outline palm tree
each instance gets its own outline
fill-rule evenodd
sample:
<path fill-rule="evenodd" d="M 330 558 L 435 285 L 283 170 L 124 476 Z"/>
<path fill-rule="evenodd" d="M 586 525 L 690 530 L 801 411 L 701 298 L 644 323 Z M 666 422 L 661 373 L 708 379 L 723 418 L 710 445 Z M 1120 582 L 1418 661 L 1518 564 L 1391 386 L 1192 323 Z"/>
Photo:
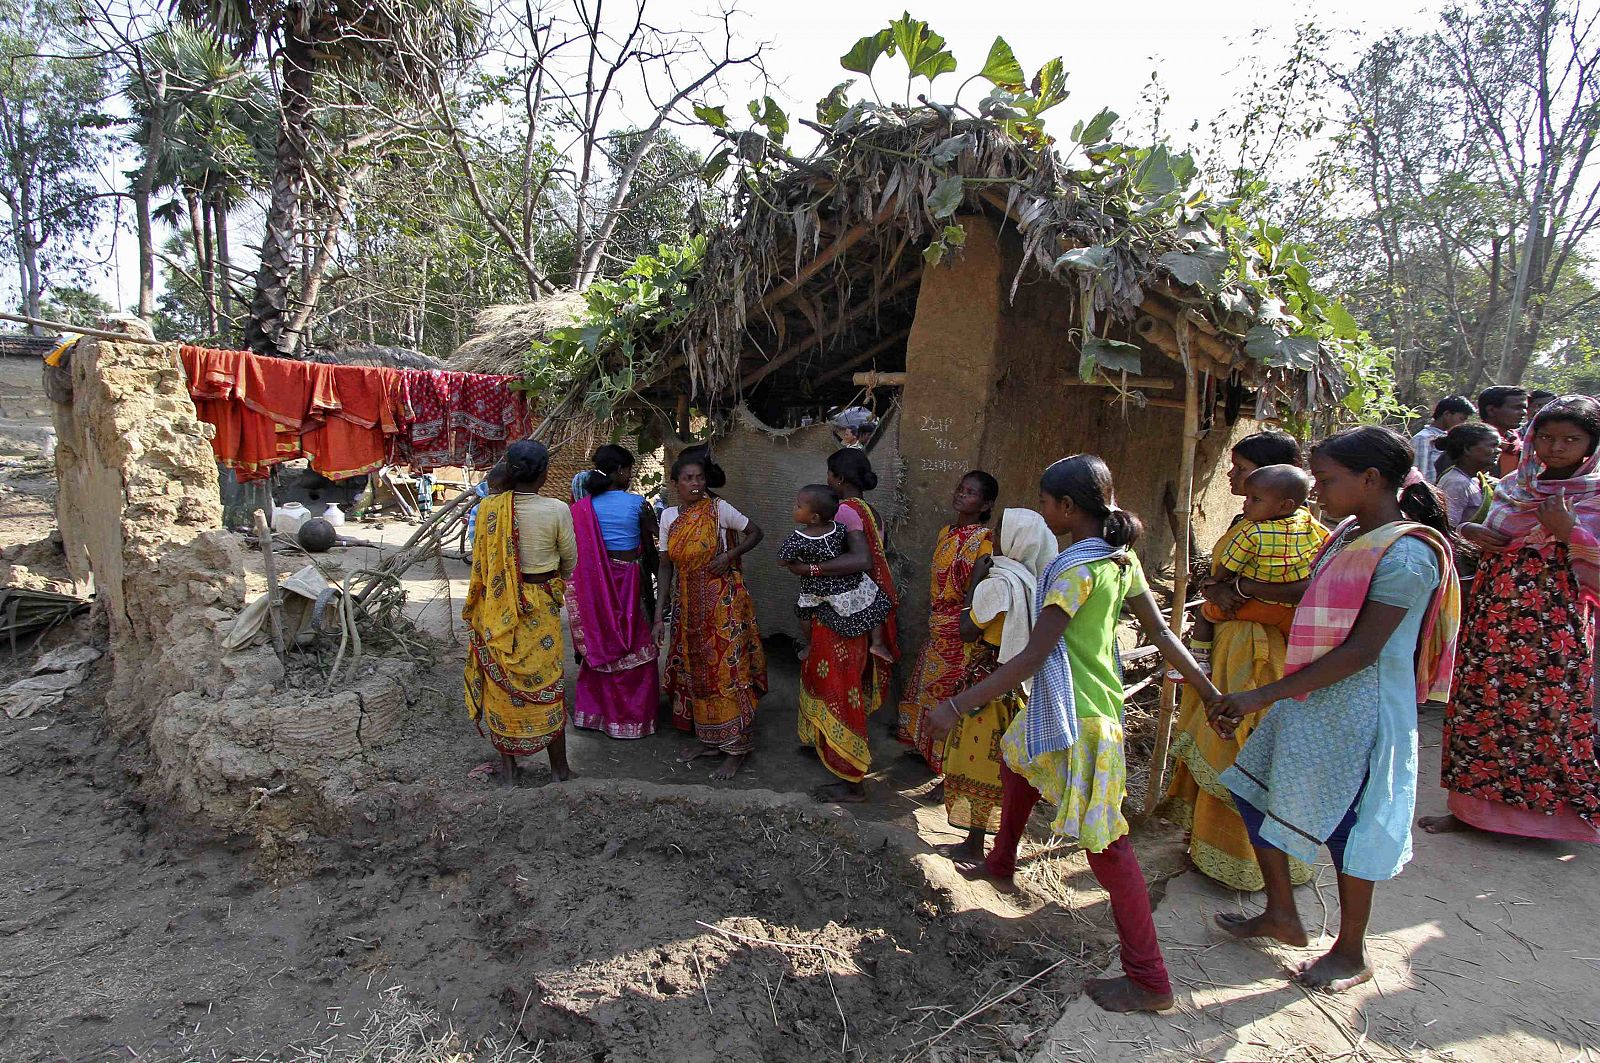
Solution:
<path fill-rule="evenodd" d="M 147 317 L 153 297 L 155 247 L 151 223 L 153 217 L 176 224 L 187 210 L 200 286 L 210 309 L 208 324 L 213 335 L 231 326 L 231 285 L 228 246 L 228 212 L 258 180 L 262 136 L 271 110 L 266 80 L 228 52 L 215 35 L 196 26 L 171 25 L 135 49 L 124 91 L 130 101 L 134 120 L 130 139 L 143 150 L 144 161 L 132 177 L 140 250 L 140 313 Z M 152 209 L 151 199 L 157 189 L 178 190 L 183 200 Z"/>
<path fill-rule="evenodd" d="M 181 16 L 208 27 L 230 42 L 238 57 L 264 52 L 278 68 L 279 112 L 269 197 L 255 290 L 244 332 L 245 344 L 259 353 L 293 356 L 298 339 L 287 325 L 301 196 L 305 183 L 313 129 L 313 94 L 319 70 L 346 67 L 403 89 L 422 85 L 424 72 L 464 52 L 480 20 L 470 0 L 361 0 L 357 4 L 332 0 L 176 0 Z"/>

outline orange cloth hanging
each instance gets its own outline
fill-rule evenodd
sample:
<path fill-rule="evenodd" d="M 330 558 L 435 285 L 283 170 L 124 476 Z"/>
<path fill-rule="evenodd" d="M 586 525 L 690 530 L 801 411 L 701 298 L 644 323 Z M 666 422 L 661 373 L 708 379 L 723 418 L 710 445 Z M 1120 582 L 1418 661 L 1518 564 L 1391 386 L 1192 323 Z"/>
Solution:
<path fill-rule="evenodd" d="M 339 480 L 372 472 L 385 462 L 389 436 L 397 431 L 395 412 L 384 370 L 354 366 L 311 364 L 307 368 L 310 376 L 309 427 L 302 436 L 302 446 L 315 471 L 330 479 Z"/>

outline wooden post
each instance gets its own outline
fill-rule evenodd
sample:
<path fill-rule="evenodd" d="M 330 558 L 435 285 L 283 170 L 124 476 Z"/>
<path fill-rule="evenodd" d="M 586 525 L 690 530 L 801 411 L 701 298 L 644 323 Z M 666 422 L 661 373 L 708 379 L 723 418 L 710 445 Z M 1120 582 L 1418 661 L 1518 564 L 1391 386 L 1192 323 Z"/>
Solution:
<path fill-rule="evenodd" d="M 1199 391 L 1196 371 L 1192 363 L 1185 366 L 1184 430 L 1178 484 L 1176 541 L 1174 548 L 1174 589 L 1169 625 L 1176 636 L 1182 636 L 1189 585 L 1190 561 L 1190 528 L 1193 503 L 1193 483 L 1196 452 L 1199 440 Z M 1170 679 L 1163 681 L 1155 743 L 1150 763 L 1149 782 L 1144 805 L 1145 814 L 1150 814 L 1163 797 L 1166 783 L 1166 770 L 1172 724 L 1177 705 L 1179 686 Z"/>
<path fill-rule="evenodd" d="M 286 646 L 278 584 L 272 541 L 272 530 L 264 513 L 259 509 L 254 512 L 254 528 L 263 557 L 267 585 L 268 609 L 271 637 L 278 656 L 282 659 L 286 657 Z"/>

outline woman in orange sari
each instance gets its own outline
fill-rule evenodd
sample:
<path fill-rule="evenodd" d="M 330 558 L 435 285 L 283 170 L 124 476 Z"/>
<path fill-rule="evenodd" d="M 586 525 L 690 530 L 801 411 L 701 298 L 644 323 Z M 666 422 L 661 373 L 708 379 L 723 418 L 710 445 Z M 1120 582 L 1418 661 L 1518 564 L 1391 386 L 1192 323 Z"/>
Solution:
<path fill-rule="evenodd" d="M 824 766 L 841 781 L 812 791 L 817 800 L 855 803 L 865 800 L 864 778 L 871 768 L 867 720 L 886 700 L 893 665 L 898 656 L 895 619 L 892 612 L 883 625 L 885 656 L 872 652 L 867 634 L 846 639 L 821 622 L 812 621 L 810 647 L 802 666 L 798 730 L 802 744 L 815 749 Z M 835 576 L 866 572 L 893 604 L 898 602 L 878 516 L 861 495 L 877 487 L 877 478 L 865 453 L 848 447 L 835 452 L 828 460 L 828 484 L 841 495 L 841 505 L 834 519 L 847 530 L 848 553 L 817 566 L 820 575 Z M 787 566 L 795 575 L 804 575 L 808 566 L 793 562 Z"/>
<path fill-rule="evenodd" d="M 941 530 L 933 553 L 928 634 L 915 664 L 907 698 L 900 703 L 897 740 L 915 747 L 936 774 L 942 773 L 944 734 L 934 735 L 921 726 L 925 714 L 962 690 L 975 646 L 962 640 L 960 623 L 970 580 L 979 561 L 993 555 L 992 534 L 987 525 L 999 490 L 998 482 L 987 472 L 973 471 L 963 476 L 953 497 L 954 521 Z"/>
<path fill-rule="evenodd" d="M 725 760 L 712 777 L 721 780 L 732 778 L 753 748 L 754 706 L 767 690 L 766 663 L 752 604 L 738 566 L 739 559 L 762 541 L 763 531 L 723 500 L 709 494 L 707 476 L 721 473 L 707 456 L 683 455 L 672 466 L 671 476 L 680 504 L 665 510 L 660 521 L 661 588 L 654 631 L 658 644 L 671 628 L 666 684 L 674 726 L 683 731 L 693 730 L 701 745 L 678 755 L 683 764 L 703 756 L 723 756 Z"/>

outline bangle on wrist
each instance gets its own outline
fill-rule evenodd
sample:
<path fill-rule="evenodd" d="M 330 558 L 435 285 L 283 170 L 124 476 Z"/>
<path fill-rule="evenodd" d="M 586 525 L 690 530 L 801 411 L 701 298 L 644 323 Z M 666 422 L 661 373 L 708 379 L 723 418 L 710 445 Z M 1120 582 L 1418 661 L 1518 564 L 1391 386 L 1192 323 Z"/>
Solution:
<path fill-rule="evenodd" d="M 1237 576 L 1233 582 L 1233 591 L 1239 597 L 1245 600 L 1254 600 L 1253 597 L 1247 594 L 1242 590 L 1241 583 L 1242 577 Z"/>

